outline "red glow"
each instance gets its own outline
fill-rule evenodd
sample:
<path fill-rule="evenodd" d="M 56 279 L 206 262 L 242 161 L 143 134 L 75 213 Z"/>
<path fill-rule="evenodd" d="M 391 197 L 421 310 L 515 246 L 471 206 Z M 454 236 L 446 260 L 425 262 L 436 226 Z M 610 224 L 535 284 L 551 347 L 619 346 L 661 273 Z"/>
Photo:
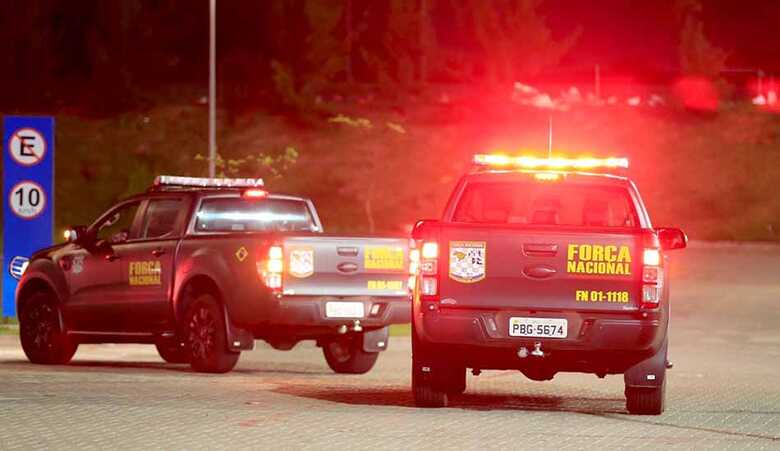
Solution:
<path fill-rule="evenodd" d="M 692 110 L 704 112 L 717 112 L 719 104 L 719 95 L 718 90 L 714 83 L 708 79 L 703 77 L 685 77 L 676 82 L 674 86 L 674 92 L 679 98 L 684 107 Z"/>
<path fill-rule="evenodd" d="M 268 192 L 264 190 L 258 189 L 248 189 L 243 192 L 242 195 L 244 198 L 255 199 L 262 199 L 267 197 L 268 196 Z"/>
<path fill-rule="evenodd" d="M 572 158 L 553 157 L 547 158 L 541 158 L 529 156 L 511 156 L 498 153 L 492 154 L 478 154 L 473 157 L 473 163 L 477 165 L 496 167 L 513 167 L 529 169 L 581 169 L 604 168 L 628 168 L 629 163 L 627 158 L 594 158 L 590 157 Z"/>

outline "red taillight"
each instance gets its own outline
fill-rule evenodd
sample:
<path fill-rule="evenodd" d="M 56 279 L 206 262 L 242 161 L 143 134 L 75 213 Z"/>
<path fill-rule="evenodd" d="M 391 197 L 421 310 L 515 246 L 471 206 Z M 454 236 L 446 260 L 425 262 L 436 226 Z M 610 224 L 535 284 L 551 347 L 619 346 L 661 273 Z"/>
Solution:
<path fill-rule="evenodd" d="M 420 269 L 420 250 L 415 248 L 411 248 L 409 252 L 409 271 L 408 288 L 411 292 L 415 292 L 416 282 L 416 278 L 419 273 Z M 412 240 L 412 245 L 414 244 Z"/>
<path fill-rule="evenodd" d="M 651 248 L 652 249 L 645 249 L 643 253 L 643 264 L 646 266 L 660 266 L 660 250 Z"/>
<path fill-rule="evenodd" d="M 438 300 L 438 268 L 439 250 L 438 243 L 431 241 L 427 241 L 422 244 L 421 254 L 420 271 L 421 275 L 420 292 L 423 299 L 434 300 Z"/>
<path fill-rule="evenodd" d="M 268 192 L 264 190 L 260 189 L 248 189 L 242 192 L 242 198 L 253 199 L 263 199 L 268 196 Z"/>
<path fill-rule="evenodd" d="M 642 288 L 641 301 L 641 307 L 647 309 L 653 309 L 659 306 L 662 292 L 663 276 L 661 265 L 662 258 L 660 249 L 653 247 L 649 248 L 645 248 L 643 252 Z"/>
<path fill-rule="evenodd" d="M 257 262 L 257 270 L 259 275 L 267 287 L 276 291 L 281 290 L 282 286 L 282 277 L 284 269 L 283 247 L 276 245 L 272 245 L 268 251 L 267 258 Z"/>

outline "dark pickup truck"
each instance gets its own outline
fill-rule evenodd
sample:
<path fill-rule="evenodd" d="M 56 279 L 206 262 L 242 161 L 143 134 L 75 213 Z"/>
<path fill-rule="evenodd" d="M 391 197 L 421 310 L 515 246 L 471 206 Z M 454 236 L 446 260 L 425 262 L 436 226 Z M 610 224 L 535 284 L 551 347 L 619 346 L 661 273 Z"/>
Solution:
<path fill-rule="evenodd" d="M 148 191 L 118 203 L 88 227 L 74 227 L 66 232 L 67 242 L 35 253 L 21 279 L 17 291 L 21 343 L 28 358 L 34 363 L 67 363 L 80 343 L 130 342 L 155 344 L 162 358 L 168 362 L 190 363 L 195 370 L 206 372 L 228 372 L 236 365 L 241 350 L 253 350 L 255 338 L 265 340 L 277 349 L 290 350 L 299 340 L 314 339 L 322 348 L 329 367 L 340 373 L 365 373 L 373 367 L 379 353 L 388 347 L 388 325 L 409 322 L 409 239 L 326 236 L 311 200 L 266 192 L 255 179 L 207 179 L 161 176 Z"/>
<path fill-rule="evenodd" d="M 484 369 L 515 369 L 534 381 L 551 380 L 557 372 L 583 372 L 597 375 L 624 374 L 627 408 L 631 413 L 656 414 L 663 412 L 667 364 L 667 331 L 670 311 L 667 250 L 685 247 L 688 239 L 680 229 L 653 228 L 635 185 L 627 177 L 605 174 L 628 164 L 624 159 L 539 159 L 482 154 L 475 158 L 476 168 L 459 181 L 440 220 L 419 221 L 413 233 L 420 253 L 419 270 L 413 302 L 413 391 L 417 405 L 435 407 L 447 405 L 449 395 L 462 393 L 466 387 L 466 368 L 472 368 L 475 375 Z"/>

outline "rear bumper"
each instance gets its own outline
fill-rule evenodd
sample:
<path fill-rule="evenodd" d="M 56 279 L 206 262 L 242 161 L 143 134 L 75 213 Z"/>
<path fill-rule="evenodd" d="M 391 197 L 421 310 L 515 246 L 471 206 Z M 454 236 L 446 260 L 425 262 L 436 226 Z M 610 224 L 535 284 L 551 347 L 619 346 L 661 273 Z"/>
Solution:
<path fill-rule="evenodd" d="M 352 328 L 357 320 L 363 329 L 380 328 L 391 324 L 406 323 L 410 322 L 411 312 L 410 300 L 406 297 L 341 297 L 337 298 L 316 296 L 284 296 L 278 299 L 271 300 L 272 307 L 266 311 L 268 315 L 260 321 L 250 325 L 265 325 L 287 327 L 295 327 L 299 330 L 307 328 L 334 330 L 343 324 Z M 365 316 L 360 318 L 330 318 L 326 316 L 326 303 L 331 301 L 346 302 L 358 302 L 363 304 Z M 379 309 L 376 313 L 372 315 L 372 308 Z"/>
<path fill-rule="evenodd" d="M 545 365 L 556 368 L 561 371 L 575 371 L 619 373 L 634 363 L 654 354 L 660 347 L 666 335 L 666 322 L 659 313 L 649 314 L 644 318 L 638 313 L 613 314 L 574 312 L 487 311 L 447 309 L 423 313 L 415 318 L 415 325 L 418 336 L 423 342 L 441 349 L 441 354 L 466 362 L 468 367 L 477 367 L 485 369 L 522 368 L 527 365 L 538 365 L 542 362 L 532 358 L 520 359 L 516 353 L 522 348 L 532 351 L 538 342 L 544 354 Z M 548 318 L 566 318 L 567 326 L 567 338 L 545 338 L 513 337 L 509 335 L 509 318 L 514 316 Z"/>

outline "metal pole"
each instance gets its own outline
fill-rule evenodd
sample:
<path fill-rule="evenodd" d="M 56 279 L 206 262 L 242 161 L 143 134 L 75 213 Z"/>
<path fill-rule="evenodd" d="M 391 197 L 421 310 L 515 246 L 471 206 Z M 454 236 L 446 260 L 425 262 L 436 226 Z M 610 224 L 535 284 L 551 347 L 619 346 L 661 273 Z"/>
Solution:
<path fill-rule="evenodd" d="M 600 65 L 596 63 L 595 68 L 595 72 L 594 76 L 595 80 L 595 94 L 597 99 L 601 99 L 601 93 L 600 72 Z"/>
<path fill-rule="evenodd" d="M 553 135 L 553 129 L 552 131 L 553 122 L 552 115 L 549 116 L 548 131 L 548 158 L 552 159 L 553 149 L 552 151 Z"/>
<path fill-rule="evenodd" d="M 216 72 L 215 68 L 216 50 L 215 46 L 216 34 L 215 26 L 216 6 L 216 0 L 210 0 L 210 30 L 209 53 L 209 161 L 209 177 L 215 177 L 216 149 Z"/>

